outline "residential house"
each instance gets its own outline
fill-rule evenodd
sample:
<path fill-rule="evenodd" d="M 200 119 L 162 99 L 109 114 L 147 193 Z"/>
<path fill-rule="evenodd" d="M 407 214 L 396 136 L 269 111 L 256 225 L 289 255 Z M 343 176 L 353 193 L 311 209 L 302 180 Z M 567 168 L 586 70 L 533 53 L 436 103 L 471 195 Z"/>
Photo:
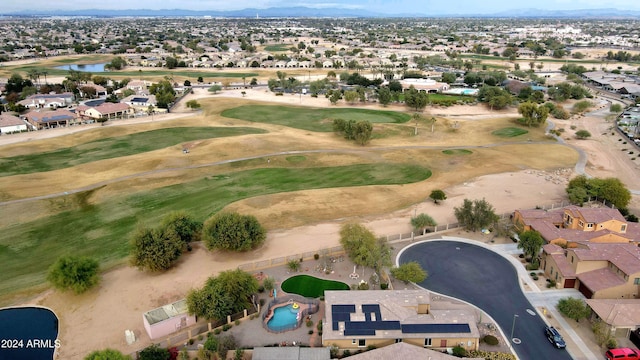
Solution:
<path fill-rule="evenodd" d="M 97 121 L 103 119 L 128 118 L 134 114 L 133 108 L 127 104 L 123 103 L 110 103 L 106 102 L 94 107 L 83 106 L 79 106 L 75 109 L 83 120 L 93 120 Z"/>
<path fill-rule="evenodd" d="M 77 123 L 77 115 L 74 113 L 67 110 L 59 109 L 51 111 L 42 111 L 38 110 L 27 113 L 25 117 L 34 130 L 38 130 L 66 126 Z"/>
<path fill-rule="evenodd" d="M 287 346 L 285 347 L 254 347 L 252 353 L 251 359 L 254 360 L 330 360 L 330 349 L 327 347 L 316 347 L 312 348 L 308 347 Z"/>
<path fill-rule="evenodd" d="M 31 95 L 17 103 L 28 108 L 33 109 L 49 108 L 54 109 L 62 107 L 67 107 L 73 103 L 73 93 L 67 92 L 59 94 L 37 94 Z"/>
<path fill-rule="evenodd" d="M 182 329 L 195 324 L 197 318 L 193 315 L 189 315 L 186 299 L 182 299 L 173 303 L 151 310 L 143 314 L 143 323 L 147 333 L 152 340 L 167 336 Z"/>
<path fill-rule="evenodd" d="M 156 107 L 157 103 L 155 95 L 145 95 L 147 96 L 139 95 L 130 95 L 119 102 L 129 105 L 137 110 L 146 110 L 150 106 Z"/>
<path fill-rule="evenodd" d="M 599 319 L 606 324 L 610 333 L 619 338 L 629 338 L 631 332 L 640 329 L 640 299 L 587 299 L 586 302 L 592 311 L 592 319 Z"/>
<path fill-rule="evenodd" d="M 336 346 L 341 349 L 358 350 L 373 346 L 378 348 L 401 342 L 436 350 L 450 349 L 456 346 L 460 346 L 468 350 L 477 350 L 479 342 L 479 331 L 476 325 L 478 321 L 473 310 L 469 308 L 452 307 L 449 303 L 432 304 L 429 292 L 421 290 L 372 290 L 368 291 L 325 291 L 325 315 L 322 338 L 323 346 Z"/>
<path fill-rule="evenodd" d="M 419 91 L 423 92 L 432 93 L 437 93 L 449 90 L 450 88 L 449 84 L 445 83 L 437 82 L 431 79 L 418 79 L 411 78 L 407 79 L 400 80 L 401 85 L 403 86 L 403 90 L 407 90 L 412 86 Z"/>
<path fill-rule="evenodd" d="M 633 244 L 577 243 L 576 247 L 566 249 L 554 244 L 548 244 L 543 246 L 541 265 L 546 277 L 555 281 L 560 288 L 576 288 L 588 299 L 636 299 L 640 294 L 640 247 Z"/>
<path fill-rule="evenodd" d="M 399 342 L 387 346 L 366 351 L 359 354 L 354 354 L 349 357 L 350 360 L 375 360 L 398 359 L 418 359 L 441 360 L 457 360 L 460 358 L 447 354 L 440 351 L 436 351 L 426 348 L 408 344 L 403 342 Z M 482 360 L 485 358 L 465 358 L 469 360 Z"/>
<path fill-rule="evenodd" d="M 535 230 L 540 233 L 546 242 L 571 247 L 578 243 L 640 243 L 640 223 L 628 223 L 618 210 L 605 207 L 599 208 L 579 207 L 574 205 L 554 210 L 515 210 L 513 217 L 513 221 L 517 229 L 521 231 Z"/>
<path fill-rule="evenodd" d="M 16 116 L 6 113 L 0 113 L 0 134 L 8 134 L 18 132 L 27 131 L 28 129 L 26 124 L 23 120 Z"/>

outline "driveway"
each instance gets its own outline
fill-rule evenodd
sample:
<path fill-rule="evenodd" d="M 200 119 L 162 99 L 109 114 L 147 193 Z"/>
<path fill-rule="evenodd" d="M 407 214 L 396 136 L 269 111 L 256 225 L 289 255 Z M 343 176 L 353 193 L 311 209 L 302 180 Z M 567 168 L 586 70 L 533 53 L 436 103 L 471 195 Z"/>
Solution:
<path fill-rule="evenodd" d="M 556 360 L 571 359 L 570 355 L 564 350 L 559 350 L 552 346 L 545 336 L 543 330 L 545 323 L 521 291 L 516 271 L 509 261 L 498 254 L 484 248 L 475 245 L 450 241 L 427 241 L 410 246 L 401 253 L 398 260 L 400 264 L 416 260 L 428 273 L 427 279 L 417 285 L 429 290 L 466 301 L 482 309 L 496 321 L 508 339 L 513 328 L 513 337 L 522 340 L 521 344 L 513 346 L 520 359 L 552 359 Z"/>

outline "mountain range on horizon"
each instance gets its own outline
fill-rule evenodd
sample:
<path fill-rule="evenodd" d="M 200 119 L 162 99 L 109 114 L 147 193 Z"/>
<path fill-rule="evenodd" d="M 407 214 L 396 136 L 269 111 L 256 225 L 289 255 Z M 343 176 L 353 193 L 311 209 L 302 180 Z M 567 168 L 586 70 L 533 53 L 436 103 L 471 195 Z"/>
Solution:
<path fill-rule="evenodd" d="M 0 14 L 4 16 L 78 16 L 101 17 L 200 17 L 209 16 L 213 17 L 246 18 L 302 17 L 367 18 L 402 17 L 409 18 L 432 17 L 472 17 L 495 18 L 640 18 L 640 11 L 621 10 L 612 8 L 572 10 L 548 10 L 532 8 L 518 9 L 489 14 L 448 14 L 442 13 L 426 14 L 414 13 L 410 14 L 394 13 L 381 13 L 358 9 L 334 8 L 290 7 L 276 7 L 263 9 L 251 8 L 227 11 L 205 10 L 167 9 L 154 10 L 150 9 L 137 9 L 119 10 L 97 9 L 62 10 L 26 10 Z"/>

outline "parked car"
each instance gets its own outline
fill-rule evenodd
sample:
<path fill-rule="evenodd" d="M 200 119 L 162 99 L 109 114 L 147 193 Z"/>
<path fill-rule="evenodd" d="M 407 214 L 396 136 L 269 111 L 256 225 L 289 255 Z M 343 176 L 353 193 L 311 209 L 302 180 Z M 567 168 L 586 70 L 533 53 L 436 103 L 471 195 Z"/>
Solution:
<path fill-rule="evenodd" d="M 552 326 L 546 326 L 545 329 L 545 333 L 547 338 L 555 347 L 559 349 L 561 348 L 565 348 L 566 346 L 565 342 L 562 337 L 557 330 Z"/>
<path fill-rule="evenodd" d="M 640 359 L 640 351 L 629 348 L 617 348 L 608 350 L 605 354 L 607 360 L 636 360 Z"/>

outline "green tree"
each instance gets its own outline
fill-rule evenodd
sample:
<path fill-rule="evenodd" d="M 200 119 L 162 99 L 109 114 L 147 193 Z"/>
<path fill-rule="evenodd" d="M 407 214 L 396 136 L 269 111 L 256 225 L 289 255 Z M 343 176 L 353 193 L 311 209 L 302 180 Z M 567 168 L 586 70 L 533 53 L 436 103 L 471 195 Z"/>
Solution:
<path fill-rule="evenodd" d="M 165 348 L 162 348 L 154 344 L 146 348 L 141 351 L 138 356 L 138 360 L 169 360 L 171 356 L 169 350 Z"/>
<path fill-rule="evenodd" d="M 220 272 L 217 277 L 210 277 L 206 282 L 203 288 L 191 290 L 187 296 L 187 305 L 190 314 L 209 319 L 226 319 L 226 316 L 251 308 L 253 306 L 251 297 L 257 292 L 258 286 L 257 280 L 250 274 L 239 269 Z"/>
<path fill-rule="evenodd" d="M 295 259 L 292 259 L 287 262 L 287 267 L 290 271 L 295 272 L 299 271 L 300 267 L 300 263 L 299 261 Z"/>
<path fill-rule="evenodd" d="M 455 82 L 456 80 L 456 74 L 454 73 L 443 73 L 442 76 L 442 82 L 449 84 L 451 84 Z M 473 64 L 469 62 L 469 65 L 470 63 L 472 68 L 473 66 Z"/>
<path fill-rule="evenodd" d="M 184 211 L 175 211 L 164 217 L 161 227 L 163 231 L 170 230 L 175 232 L 183 243 L 186 244 L 193 241 L 199 241 L 202 227 L 202 223 L 194 219 L 192 215 Z"/>
<path fill-rule="evenodd" d="M 562 314 L 574 320 L 579 321 L 580 319 L 588 317 L 590 313 L 590 310 L 586 303 L 583 300 L 571 297 L 563 298 L 558 301 L 557 308 Z"/>
<path fill-rule="evenodd" d="M 541 249 L 544 244 L 544 240 L 539 232 L 533 230 L 525 231 L 519 235 L 520 240 L 517 245 L 518 248 L 523 250 L 523 253 L 528 257 L 534 259 L 539 253 Z"/>
<path fill-rule="evenodd" d="M 518 112 L 523 116 L 524 123 L 530 127 L 533 125 L 537 126 L 544 123 L 548 116 L 549 112 L 549 108 L 543 105 L 538 105 L 532 102 L 525 102 L 520 104 L 518 108 Z"/>
<path fill-rule="evenodd" d="M 97 284 L 99 280 L 99 265 L 97 261 L 91 258 L 69 255 L 60 257 L 49 269 L 47 280 L 56 288 L 64 291 L 71 290 L 78 294 L 84 292 Z"/>
<path fill-rule="evenodd" d="M 609 202 L 619 209 L 626 208 L 631 199 L 631 193 L 619 179 L 615 178 L 608 178 L 604 179 L 598 178 L 587 178 L 584 174 L 571 179 L 566 190 L 570 198 L 573 203 L 581 204 L 590 197 L 595 197 Z"/>
<path fill-rule="evenodd" d="M 435 220 L 430 216 L 426 214 L 422 213 L 412 218 L 411 219 L 411 224 L 414 230 L 422 232 L 426 227 L 431 226 L 437 226 L 437 224 Z"/>
<path fill-rule="evenodd" d="M 350 259 L 357 265 L 371 267 L 378 271 L 383 267 L 391 265 L 391 249 L 386 241 L 377 239 L 373 233 L 361 224 L 351 223 L 343 224 L 340 231 L 340 242 Z"/>
<path fill-rule="evenodd" d="M 344 96 L 345 101 L 350 104 L 353 104 L 358 98 L 358 92 L 354 91 L 350 90 L 352 91 L 345 91 Z"/>
<path fill-rule="evenodd" d="M 591 137 L 591 133 L 588 131 L 583 129 L 582 130 L 578 130 L 575 134 L 576 138 L 581 139 L 586 139 L 590 137 Z"/>
<path fill-rule="evenodd" d="M 356 122 L 353 131 L 353 135 L 356 142 L 360 145 L 366 145 L 370 140 L 372 136 L 373 127 L 371 123 L 367 120 L 363 120 Z"/>
<path fill-rule="evenodd" d="M 622 112 L 623 108 L 621 104 L 612 104 L 610 107 L 610 112 L 615 113 L 617 113 Z"/>
<path fill-rule="evenodd" d="M 177 260 L 181 254 L 184 244 L 175 230 L 171 229 L 151 229 L 143 227 L 139 227 L 134 234 L 132 239 L 131 256 L 131 264 L 141 269 L 146 269 L 152 271 L 161 271 L 170 268 Z"/>
<path fill-rule="evenodd" d="M 416 283 L 420 283 L 426 279 L 428 275 L 426 271 L 422 268 L 418 262 L 412 261 L 391 269 L 391 273 L 393 277 L 407 284 L 410 282 Z"/>
<path fill-rule="evenodd" d="M 416 112 L 425 108 L 428 102 L 428 97 L 426 92 L 418 91 L 412 84 L 409 89 L 405 94 L 405 104 L 409 107 L 415 109 Z"/>
<path fill-rule="evenodd" d="M 201 108 L 201 104 L 196 101 L 198 100 L 190 100 L 185 103 L 186 107 L 190 108 L 195 110 Z"/>
<path fill-rule="evenodd" d="M 210 92 L 214 94 L 215 94 L 223 89 L 222 88 L 220 85 L 213 85 L 207 90 Z"/>
<path fill-rule="evenodd" d="M 573 105 L 572 110 L 573 113 L 582 113 L 586 111 L 591 107 L 594 105 L 589 101 L 585 100 L 577 102 Z"/>
<path fill-rule="evenodd" d="M 387 87 L 380 87 L 378 90 L 378 99 L 379 103 L 383 105 L 385 108 L 391 101 L 392 97 L 390 89 Z"/>
<path fill-rule="evenodd" d="M 341 92 L 336 90 L 337 91 L 333 91 L 330 96 L 329 99 L 332 105 L 335 105 L 341 98 L 342 100 L 342 96 Z"/>
<path fill-rule="evenodd" d="M 203 239 L 208 249 L 212 250 L 216 249 L 220 250 L 247 251 L 255 248 L 262 244 L 266 238 L 266 231 L 254 216 L 248 215 L 243 215 L 233 212 L 223 212 L 215 215 L 206 220 L 203 226 Z"/>
<path fill-rule="evenodd" d="M 468 199 L 464 199 L 462 207 L 454 207 L 454 213 L 461 226 L 470 231 L 476 231 L 494 225 L 500 218 L 495 214 L 493 206 L 488 203 L 485 199 L 472 201 Z"/>
<path fill-rule="evenodd" d="M 173 69 L 177 67 L 178 65 L 178 61 L 175 57 L 168 56 L 165 60 L 165 66 L 169 69 Z"/>
<path fill-rule="evenodd" d="M 131 360 L 130 356 L 122 354 L 120 351 L 112 349 L 105 349 L 103 350 L 95 351 L 86 356 L 83 360 Z"/>
<path fill-rule="evenodd" d="M 446 200 L 447 198 L 446 194 L 442 190 L 438 189 L 434 189 L 436 190 L 432 190 L 429 196 L 437 205 L 438 203 L 438 201 Z"/>

